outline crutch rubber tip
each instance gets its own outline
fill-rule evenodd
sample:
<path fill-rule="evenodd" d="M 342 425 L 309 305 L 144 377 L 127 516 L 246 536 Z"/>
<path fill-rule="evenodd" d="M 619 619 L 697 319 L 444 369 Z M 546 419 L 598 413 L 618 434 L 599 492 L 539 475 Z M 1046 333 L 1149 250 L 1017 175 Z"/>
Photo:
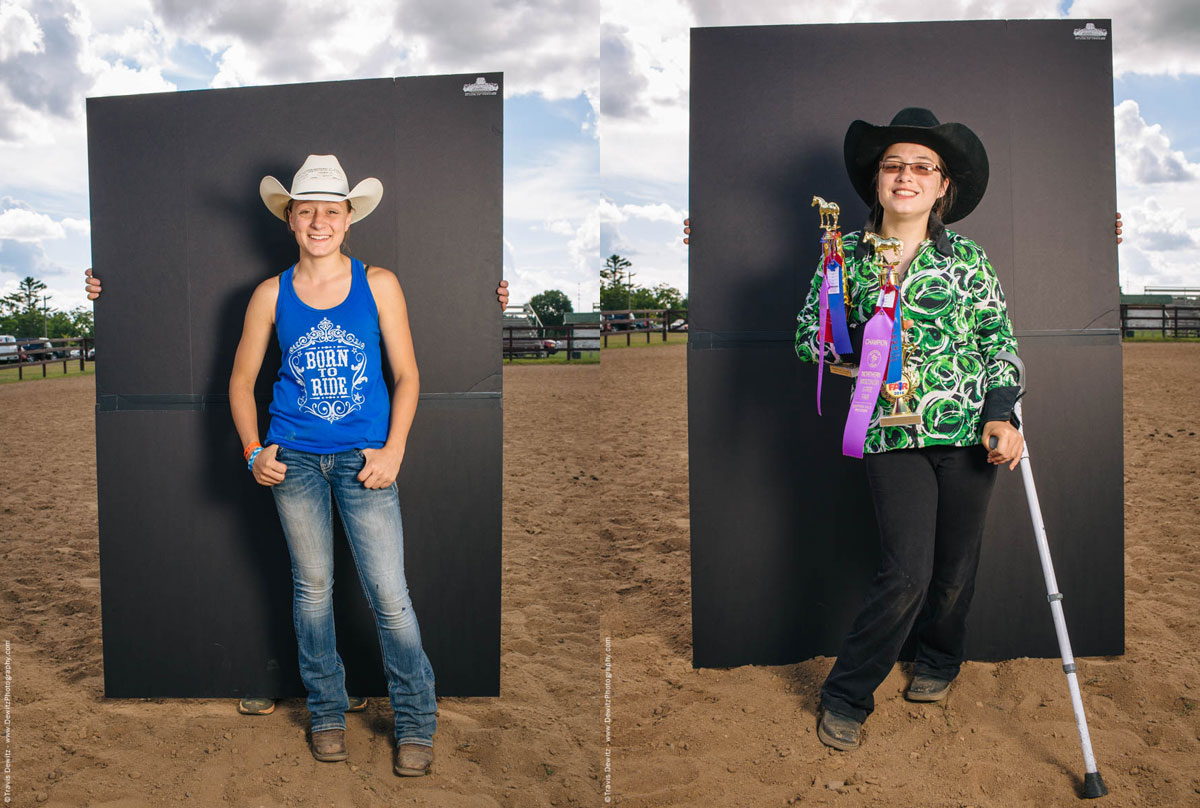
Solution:
<path fill-rule="evenodd" d="M 1083 798 L 1088 799 L 1098 798 L 1107 795 L 1108 791 L 1099 772 L 1095 772 L 1085 773 L 1083 793 Z"/>

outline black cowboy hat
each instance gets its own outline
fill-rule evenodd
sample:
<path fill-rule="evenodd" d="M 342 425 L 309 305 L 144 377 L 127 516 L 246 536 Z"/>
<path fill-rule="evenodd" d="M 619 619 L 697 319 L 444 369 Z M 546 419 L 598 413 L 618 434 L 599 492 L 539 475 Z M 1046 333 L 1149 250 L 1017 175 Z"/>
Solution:
<path fill-rule="evenodd" d="M 896 143 L 916 143 L 934 150 L 941 158 L 956 189 L 954 204 L 941 218 L 947 223 L 962 219 L 976 207 L 986 191 L 989 175 L 989 164 L 985 148 L 976 134 L 962 123 L 940 123 L 931 110 L 910 106 L 898 112 L 889 126 L 874 126 L 862 120 L 855 120 L 847 130 L 844 143 L 844 157 L 849 177 L 856 191 L 870 208 L 876 201 L 874 178 L 879 159 L 887 147 Z"/>

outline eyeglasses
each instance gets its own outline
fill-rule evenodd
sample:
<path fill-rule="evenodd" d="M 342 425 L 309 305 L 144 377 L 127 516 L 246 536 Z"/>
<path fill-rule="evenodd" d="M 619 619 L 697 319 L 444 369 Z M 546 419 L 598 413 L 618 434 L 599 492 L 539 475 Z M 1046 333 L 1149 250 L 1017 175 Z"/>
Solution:
<path fill-rule="evenodd" d="M 897 160 L 887 160 L 880 163 L 879 168 L 880 172 L 884 174 L 895 175 L 901 174 L 905 166 L 910 167 L 915 176 L 922 177 L 929 177 L 936 173 L 943 173 L 941 168 L 934 164 L 926 162 L 905 162 Z"/>

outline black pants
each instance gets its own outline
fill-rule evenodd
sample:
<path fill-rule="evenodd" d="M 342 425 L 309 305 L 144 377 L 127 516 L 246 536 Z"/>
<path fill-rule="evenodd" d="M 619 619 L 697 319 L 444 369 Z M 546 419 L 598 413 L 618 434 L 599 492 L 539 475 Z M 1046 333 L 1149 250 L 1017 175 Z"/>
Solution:
<path fill-rule="evenodd" d="M 873 693 L 892 669 L 910 632 L 916 634 L 915 672 L 951 681 L 958 674 L 962 660 L 966 619 L 973 593 L 987 506 L 997 470 L 986 462 L 986 450 L 979 446 L 899 450 L 867 455 L 866 466 L 881 536 L 881 564 L 860 611 L 821 690 L 821 704 L 827 710 L 862 721 L 874 710 Z"/>

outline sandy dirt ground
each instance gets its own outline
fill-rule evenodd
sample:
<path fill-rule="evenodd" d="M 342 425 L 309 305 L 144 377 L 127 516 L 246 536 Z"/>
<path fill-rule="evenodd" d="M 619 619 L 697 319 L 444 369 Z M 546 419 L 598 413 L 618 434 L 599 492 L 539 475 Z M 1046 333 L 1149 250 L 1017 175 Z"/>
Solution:
<path fill-rule="evenodd" d="M 497 699 L 441 699 L 434 774 L 417 780 L 397 779 L 390 771 L 390 716 L 382 701 L 348 720 L 350 760 L 333 765 L 314 762 L 304 742 L 306 712 L 301 700 L 284 701 L 272 717 L 239 717 L 231 700 L 113 700 L 103 699 L 92 377 L 0 386 L 0 418 L 6 487 L 0 510 L 1 621 L 11 676 L 11 791 L 14 805 L 91 806 L 223 805 L 246 806 L 603 806 L 608 754 L 612 804 L 632 806 L 1072 806 L 1082 767 L 1063 675 L 1054 659 L 967 664 L 947 703 L 915 706 L 900 698 L 907 676 L 899 668 L 882 684 L 863 748 L 851 754 L 828 751 L 815 737 L 816 690 L 832 660 L 818 659 L 790 666 L 697 671 L 691 668 L 684 346 L 605 351 L 601 366 L 505 368 L 505 477 L 502 696 Z M 1112 794 L 1100 804 L 1127 806 L 1200 805 L 1200 478 L 1200 426 L 1192 411 L 1200 395 L 1200 345 L 1134 344 L 1125 346 L 1126 655 L 1081 661 L 1081 679 L 1099 765 Z M 611 743 L 605 742 L 606 664 L 610 677 Z"/>

